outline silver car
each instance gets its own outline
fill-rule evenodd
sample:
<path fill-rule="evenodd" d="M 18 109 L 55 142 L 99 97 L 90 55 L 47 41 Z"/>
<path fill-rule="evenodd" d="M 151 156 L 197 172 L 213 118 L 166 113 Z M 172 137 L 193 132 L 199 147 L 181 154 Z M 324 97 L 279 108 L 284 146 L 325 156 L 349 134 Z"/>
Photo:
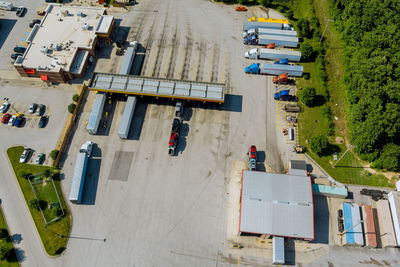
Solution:
<path fill-rule="evenodd" d="M 30 155 L 31 151 L 31 149 L 29 148 L 24 148 L 24 150 L 20 158 L 19 163 L 26 163 Z"/>
<path fill-rule="evenodd" d="M 29 113 L 31 114 L 35 113 L 35 112 L 37 108 L 37 104 L 36 103 L 32 103 L 29 108 Z"/>
<path fill-rule="evenodd" d="M 10 105 L 10 103 L 6 102 L 5 102 L 1 104 L 0 109 L 0 113 L 5 113 L 8 109 Z"/>

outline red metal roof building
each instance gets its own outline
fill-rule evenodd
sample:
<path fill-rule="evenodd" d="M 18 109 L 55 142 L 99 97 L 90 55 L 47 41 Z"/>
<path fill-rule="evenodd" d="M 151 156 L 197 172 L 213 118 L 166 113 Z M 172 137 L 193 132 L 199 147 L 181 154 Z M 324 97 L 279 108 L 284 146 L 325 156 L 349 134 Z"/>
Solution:
<path fill-rule="evenodd" d="M 372 207 L 368 205 L 362 205 L 361 210 L 362 208 L 363 223 L 366 246 L 371 247 L 377 247 L 377 238 L 375 224 L 375 216 L 374 216 Z"/>

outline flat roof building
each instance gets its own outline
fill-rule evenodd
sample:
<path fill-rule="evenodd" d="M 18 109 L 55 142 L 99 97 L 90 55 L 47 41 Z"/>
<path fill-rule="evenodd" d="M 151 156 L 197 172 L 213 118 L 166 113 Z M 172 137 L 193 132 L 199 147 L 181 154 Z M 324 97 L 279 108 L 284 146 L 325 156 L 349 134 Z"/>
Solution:
<path fill-rule="evenodd" d="M 107 16 L 105 8 L 99 8 L 76 6 L 68 6 L 57 4 L 49 4 L 46 10 L 46 13 L 40 24 L 35 25 L 27 38 L 29 44 L 25 53 L 16 59 L 14 66 L 22 77 L 40 77 L 43 81 L 65 82 L 70 79 L 79 78 L 83 76 L 90 56 L 95 56 L 95 48 L 98 42 L 102 40 L 107 41 L 111 40 L 114 30 L 115 24 L 113 16 Z"/>
<path fill-rule="evenodd" d="M 246 233 L 273 236 L 278 236 L 310 240 L 314 240 L 314 222 L 313 199 L 311 187 L 311 178 L 307 176 L 269 173 L 243 170 L 242 175 L 241 202 L 239 224 L 239 234 Z"/>

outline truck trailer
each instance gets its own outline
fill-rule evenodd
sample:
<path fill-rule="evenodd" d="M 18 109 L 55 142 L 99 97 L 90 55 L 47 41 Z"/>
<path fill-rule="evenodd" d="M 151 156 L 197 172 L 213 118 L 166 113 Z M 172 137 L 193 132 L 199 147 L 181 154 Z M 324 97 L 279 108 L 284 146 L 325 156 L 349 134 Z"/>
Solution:
<path fill-rule="evenodd" d="M 245 31 L 256 28 L 265 28 L 281 30 L 293 30 L 293 27 L 289 24 L 283 23 L 265 22 L 247 21 L 243 23 L 243 31 Z"/>
<path fill-rule="evenodd" d="M 128 138 L 129 130 L 131 125 L 132 119 L 137 101 L 137 98 L 134 96 L 128 96 L 123 115 L 121 123 L 119 129 L 118 134 L 121 139 L 126 139 Z"/>
<path fill-rule="evenodd" d="M 303 74 L 303 66 L 293 65 L 278 64 L 264 63 L 256 63 L 250 65 L 245 68 L 245 72 L 251 74 L 258 74 L 275 75 L 277 76 L 282 74 L 287 73 L 288 76 L 292 76 L 301 77 Z"/>
<path fill-rule="evenodd" d="M 276 45 L 274 46 L 289 47 L 296 48 L 298 45 L 298 38 L 296 37 L 285 36 L 269 35 L 251 35 L 253 36 L 243 38 L 243 43 L 249 45 L 267 45 L 273 43 Z"/>
<path fill-rule="evenodd" d="M 289 24 L 289 20 L 285 19 L 266 18 L 258 17 L 260 18 L 252 17 L 248 19 L 248 21 L 259 22 L 269 22 L 276 23 Z"/>
<path fill-rule="evenodd" d="M 297 62 L 301 60 L 301 53 L 300 51 L 290 50 L 282 50 L 263 48 L 254 48 L 244 53 L 245 58 L 254 59 L 259 59 L 276 60 L 287 59 L 291 61 Z"/>
<path fill-rule="evenodd" d="M 98 129 L 102 116 L 106 98 L 106 94 L 102 93 L 97 93 L 95 99 L 89 119 L 88 123 L 86 128 L 89 133 L 94 135 L 97 134 Z"/>
<path fill-rule="evenodd" d="M 288 30 L 283 30 L 264 28 L 253 28 L 255 29 L 250 29 L 246 31 L 243 32 L 243 37 L 247 37 L 255 35 L 271 35 L 282 36 L 297 37 L 297 32 L 293 30 L 294 31 Z"/>
<path fill-rule="evenodd" d="M 69 198 L 70 201 L 75 204 L 78 204 L 82 202 L 83 191 L 84 187 L 86 172 L 88 162 L 91 156 L 93 146 L 93 142 L 87 140 L 81 147 L 78 153 L 73 176 L 72 181 Z"/>
<path fill-rule="evenodd" d="M 120 74 L 127 75 L 129 75 L 132 67 L 133 62 L 135 57 L 138 44 L 135 40 L 133 43 L 132 41 L 127 49 L 120 72 Z"/>

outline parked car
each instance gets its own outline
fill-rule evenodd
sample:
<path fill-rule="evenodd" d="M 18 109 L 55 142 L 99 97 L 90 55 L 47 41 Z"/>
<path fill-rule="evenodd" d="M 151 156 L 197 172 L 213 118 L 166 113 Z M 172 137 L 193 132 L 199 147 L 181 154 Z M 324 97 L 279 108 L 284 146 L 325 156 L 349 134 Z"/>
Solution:
<path fill-rule="evenodd" d="M 46 124 L 48 119 L 47 116 L 42 116 L 39 121 L 38 126 L 40 128 L 44 128 Z"/>
<path fill-rule="evenodd" d="M 41 22 L 41 20 L 37 19 L 33 20 L 29 25 L 30 28 L 32 28 L 34 27 L 34 25 L 42 23 Z"/>
<path fill-rule="evenodd" d="M 37 15 L 42 16 L 44 16 L 46 12 L 43 10 L 38 10 L 37 13 Z"/>
<path fill-rule="evenodd" d="M 36 103 L 32 103 L 29 108 L 29 113 L 32 114 L 36 111 L 37 107 L 37 104 Z"/>
<path fill-rule="evenodd" d="M 343 217 L 343 211 L 344 210 L 340 209 L 338 211 L 338 216 L 339 218 Z"/>
<path fill-rule="evenodd" d="M 256 147 L 255 145 L 251 145 L 251 146 L 248 153 L 249 158 L 254 159 L 256 160 L 257 158 L 257 152 Z"/>
<path fill-rule="evenodd" d="M 23 6 L 21 6 L 17 8 L 16 14 L 18 17 L 22 17 L 24 14 L 26 10 L 27 9 Z"/>
<path fill-rule="evenodd" d="M 10 105 L 10 103 L 6 102 L 5 102 L 1 104 L 0 109 L 0 113 L 5 113 L 8 109 Z"/>
<path fill-rule="evenodd" d="M 14 126 L 15 121 L 17 117 L 15 116 L 17 115 L 13 115 L 13 117 L 12 115 L 8 122 L 8 126 Z"/>
<path fill-rule="evenodd" d="M 2 122 L 3 124 L 7 124 L 9 120 L 11 117 L 11 115 L 7 113 L 2 117 Z"/>
<path fill-rule="evenodd" d="M 15 54 L 11 54 L 10 58 L 14 60 L 18 58 L 18 56 L 22 56 L 22 54 L 18 53 L 13 53 Z"/>
<path fill-rule="evenodd" d="M 41 153 L 39 153 L 36 158 L 35 163 L 38 164 L 42 164 L 42 162 L 43 162 L 45 158 L 45 154 Z"/>
<path fill-rule="evenodd" d="M 23 116 L 17 116 L 15 122 L 14 121 L 14 126 L 19 127 L 21 127 L 22 126 L 23 118 L 24 120 Z"/>
<path fill-rule="evenodd" d="M 19 163 L 26 163 L 29 158 L 29 157 L 32 152 L 33 151 L 29 148 L 24 148 L 24 150 L 19 160 Z"/>
<path fill-rule="evenodd" d="M 27 50 L 26 49 L 25 47 L 17 46 L 13 48 L 14 52 L 19 53 L 23 53 Z"/>
<path fill-rule="evenodd" d="M 41 116 L 44 112 L 46 107 L 44 106 L 46 105 L 41 104 L 40 103 L 37 107 L 35 115 L 37 116 Z"/>

